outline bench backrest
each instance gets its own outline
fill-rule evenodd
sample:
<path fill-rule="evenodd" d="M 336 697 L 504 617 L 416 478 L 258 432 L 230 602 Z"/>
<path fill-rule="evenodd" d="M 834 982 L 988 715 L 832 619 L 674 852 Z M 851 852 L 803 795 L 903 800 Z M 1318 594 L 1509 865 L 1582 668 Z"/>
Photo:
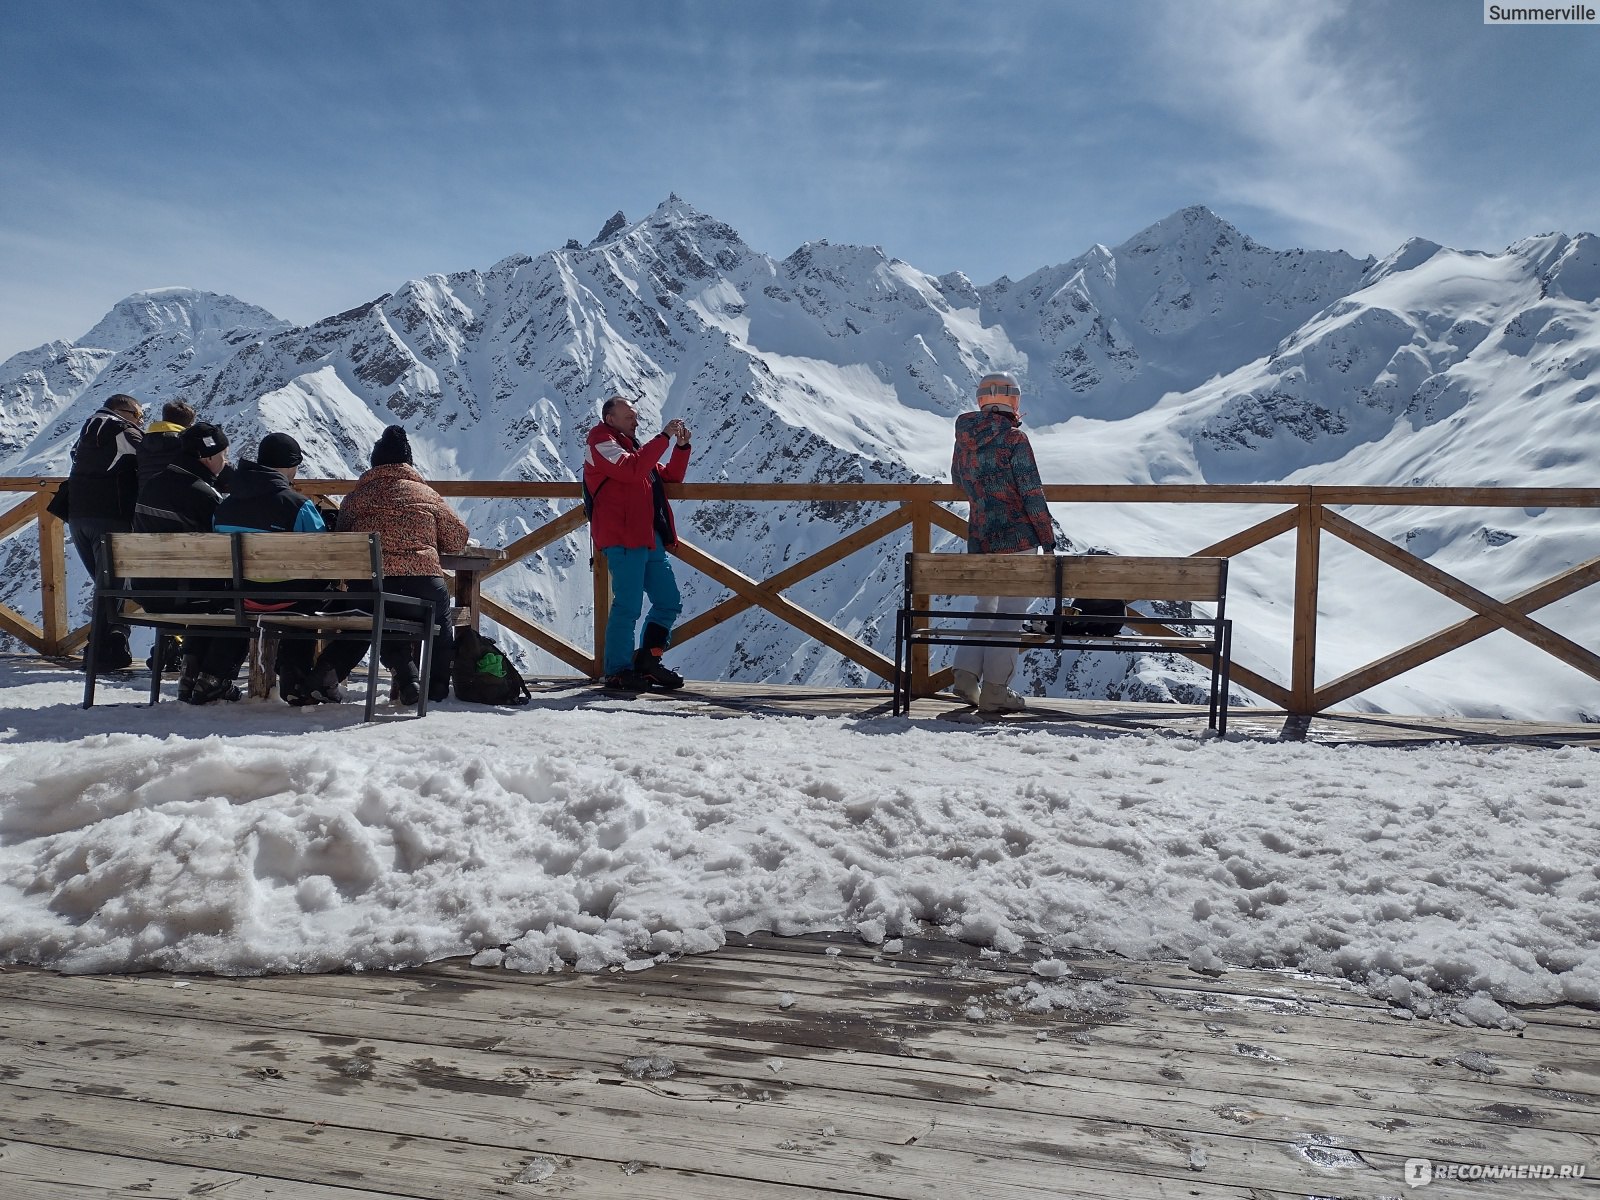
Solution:
<path fill-rule="evenodd" d="M 234 554 L 237 545 L 241 578 L 249 580 L 337 580 L 381 577 L 381 554 L 376 533 L 270 533 L 248 534 L 194 533 L 114 533 L 107 536 L 108 572 L 112 577 L 205 580 L 233 580 L 235 571 Z"/>
<path fill-rule="evenodd" d="M 1216 601 L 1225 597 L 1227 558 L 1106 556 L 998 555 L 947 553 L 913 553 L 906 555 L 906 585 L 916 595 L 1055 597 L 1059 562 L 1061 595 L 1065 597 L 1109 599 Z"/>
<path fill-rule="evenodd" d="M 228 535 L 205 533 L 111 533 L 103 539 L 111 577 L 231 580 L 233 573 L 233 557 Z"/>
<path fill-rule="evenodd" d="M 254 533 L 240 535 L 243 576 L 247 579 L 265 580 L 284 579 L 333 580 L 381 577 L 381 558 L 376 533 Z"/>

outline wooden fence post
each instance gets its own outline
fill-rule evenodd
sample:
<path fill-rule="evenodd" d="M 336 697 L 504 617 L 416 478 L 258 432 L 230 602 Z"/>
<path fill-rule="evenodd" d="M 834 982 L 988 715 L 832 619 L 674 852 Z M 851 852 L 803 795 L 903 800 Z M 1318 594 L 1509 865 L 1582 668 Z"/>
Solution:
<path fill-rule="evenodd" d="M 1290 714 L 1304 721 L 1314 714 L 1318 590 L 1320 569 L 1321 505 L 1309 487 L 1298 507 L 1290 700 Z"/>
<path fill-rule="evenodd" d="M 263 632 L 259 637 L 251 640 L 250 646 L 247 694 L 252 699 L 269 699 L 277 682 L 277 661 L 279 646 L 279 637 Z"/>
<path fill-rule="evenodd" d="M 593 592 L 594 599 L 593 616 L 593 642 L 594 656 L 592 678 L 604 677 L 606 638 L 606 628 L 611 600 L 611 592 L 607 562 L 603 553 L 596 549 L 592 562 Z"/>
<path fill-rule="evenodd" d="M 45 654 L 62 656 L 66 651 L 65 643 L 70 632 L 68 621 L 65 546 L 65 527 L 63 522 L 44 511 L 44 507 L 54 496 L 54 489 L 40 496 L 37 522 L 40 549 L 41 621 Z"/>

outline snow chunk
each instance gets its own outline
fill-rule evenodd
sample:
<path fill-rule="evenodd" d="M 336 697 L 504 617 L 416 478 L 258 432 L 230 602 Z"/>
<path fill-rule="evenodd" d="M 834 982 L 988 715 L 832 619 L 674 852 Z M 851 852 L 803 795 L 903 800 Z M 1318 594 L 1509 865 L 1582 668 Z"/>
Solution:
<path fill-rule="evenodd" d="M 677 1070 L 675 1062 L 665 1055 L 655 1054 L 654 1055 L 634 1057 L 624 1060 L 621 1066 L 623 1073 L 634 1079 L 664 1079 L 673 1076 Z"/>

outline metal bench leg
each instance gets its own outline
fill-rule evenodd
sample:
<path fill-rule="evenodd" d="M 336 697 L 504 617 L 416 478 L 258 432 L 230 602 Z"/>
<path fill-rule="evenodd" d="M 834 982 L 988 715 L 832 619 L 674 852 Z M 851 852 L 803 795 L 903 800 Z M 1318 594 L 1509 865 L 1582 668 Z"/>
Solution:
<path fill-rule="evenodd" d="M 153 706 L 160 702 L 160 691 L 165 665 L 165 649 L 164 636 L 161 628 L 157 627 L 154 631 L 154 639 L 151 658 L 151 668 L 150 705 Z"/>
<path fill-rule="evenodd" d="M 98 617 L 102 607 L 102 602 L 97 596 L 91 603 L 90 633 L 84 654 L 85 688 L 82 706 L 86 710 L 92 707 L 94 702 L 96 683 L 96 660 L 99 644 L 103 643 L 104 637 L 96 638 L 94 633 L 95 627 L 101 623 Z"/>
<path fill-rule="evenodd" d="M 1224 630 L 1222 641 L 1221 690 L 1219 705 L 1219 723 L 1218 730 L 1219 736 L 1225 736 L 1227 727 L 1228 709 L 1231 675 L 1231 621 Z"/>
<path fill-rule="evenodd" d="M 1215 647 L 1211 655 L 1211 675 L 1208 706 L 1208 729 L 1217 730 L 1219 722 L 1218 710 L 1219 706 L 1219 683 L 1221 664 L 1221 642 L 1220 633 L 1215 640 Z"/>
<path fill-rule="evenodd" d="M 364 721 L 369 722 L 375 720 L 375 710 L 378 681 L 377 677 L 379 668 L 381 643 L 379 618 L 374 620 L 373 635 L 370 645 L 368 664 L 367 696 L 365 704 Z"/>
<path fill-rule="evenodd" d="M 435 623 L 430 619 L 426 625 L 421 655 L 420 674 L 420 695 L 416 714 L 419 718 L 426 715 L 428 705 L 435 637 Z"/>

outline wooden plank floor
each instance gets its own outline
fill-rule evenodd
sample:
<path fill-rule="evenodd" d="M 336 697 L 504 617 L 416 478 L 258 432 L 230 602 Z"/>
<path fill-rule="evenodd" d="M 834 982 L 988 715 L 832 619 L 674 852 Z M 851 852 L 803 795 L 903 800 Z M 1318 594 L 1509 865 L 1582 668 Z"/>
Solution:
<path fill-rule="evenodd" d="M 1475 745 L 1580 746 L 1600 749 L 1600 725 L 1519 722 L 1463 717 L 1447 718 L 1334 711 L 1300 722 L 1277 708 L 1236 708 L 1229 711 L 1229 734 L 1255 740 L 1291 740 L 1321 743 L 1413 746 L 1444 741 Z M 623 700 L 639 705 L 642 711 L 673 711 L 698 715 L 756 713 L 866 717 L 889 714 L 892 696 L 884 690 L 691 681 L 682 692 L 619 696 L 577 679 L 537 680 L 536 695 L 545 703 L 582 703 Z M 1197 736 L 1207 730 L 1204 706 L 1031 698 L 1027 713 L 981 716 L 952 697 L 942 696 L 915 699 L 910 713 L 914 719 L 942 719 L 956 724 L 1043 723 L 1089 733 L 1168 732 Z"/>
<path fill-rule="evenodd" d="M 110 1196 L 356 1200 L 543 1196 L 815 1200 L 822 1197 L 1215 1198 L 1403 1196 L 1403 1161 L 1581 1164 L 1600 1177 L 1600 1013 L 1565 1006 L 1526 1011 L 1519 1033 L 1400 1019 L 1358 991 L 1286 973 L 1236 971 L 1208 977 L 1174 965 L 1075 955 L 1044 979 L 1028 954 L 1002 956 L 935 939 L 869 947 L 843 936 L 751 936 L 716 952 L 636 970 L 527 976 L 450 961 L 407 972 L 228 979 L 158 975 L 74 978 L 22 967 L 0 971 L 0 1198 L 22 1200 Z M 1595 1197 L 1600 1185 L 1586 1182 L 1433 1183 L 1421 1196 Z"/>

